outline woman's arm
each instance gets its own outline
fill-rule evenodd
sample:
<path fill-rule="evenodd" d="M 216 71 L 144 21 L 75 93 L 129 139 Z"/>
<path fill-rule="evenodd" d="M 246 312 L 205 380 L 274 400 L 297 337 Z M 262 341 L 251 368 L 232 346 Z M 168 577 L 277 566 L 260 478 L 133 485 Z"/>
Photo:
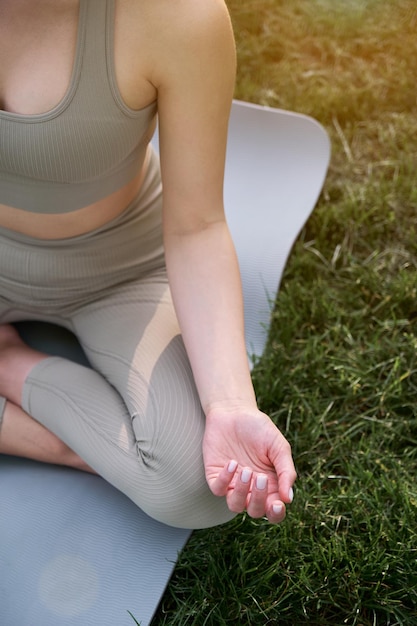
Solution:
<path fill-rule="evenodd" d="M 235 48 L 229 16 L 222 0 L 183 0 L 171 4 L 162 2 L 166 12 L 154 72 L 153 80 L 158 92 L 161 166 L 164 194 L 164 238 L 168 273 L 173 299 L 201 401 L 207 419 L 204 452 L 207 481 L 215 494 L 226 496 L 232 511 L 246 510 L 255 517 L 267 514 L 270 521 L 280 521 L 285 515 L 284 503 L 290 502 L 295 473 L 289 445 L 270 419 L 258 410 L 249 370 L 244 338 L 243 307 L 239 271 L 235 252 L 225 218 L 223 204 L 223 179 L 228 120 L 235 81 Z"/>

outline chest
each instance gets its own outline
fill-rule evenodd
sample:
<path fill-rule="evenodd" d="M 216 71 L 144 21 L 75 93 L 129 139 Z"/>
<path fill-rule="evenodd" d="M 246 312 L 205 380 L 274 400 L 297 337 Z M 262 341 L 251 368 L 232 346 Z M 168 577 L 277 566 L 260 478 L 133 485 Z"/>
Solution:
<path fill-rule="evenodd" d="M 78 25 L 78 4 L 74 2 L 58 3 L 54 14 L 49 10 L 49 3 L 23 3 L 19 0 L 14 4 L 7 2 L 1 5 L 0 18 L 0 57 L 2 61 L 0 68 L 0 108 L 6 111 L 23 114 L 33 114 L 42 113 L 54 107 L 64 95 L 70 80 L 76 48 Z"/>
<path fill-rule="evenodd" d="M 4 0 L 0 6 L 0 110 L 23 115 L 36 115 L 51 111 L 61 102 L 69 88 L 74 70 L 77 48 L 80 44 L 80 17 L 82 5 L 89 0 L 37 0 Z M 136 48 L 136 42 L 124 36 L 125 25 L 129 22 L 129 4 L 112 0 L 114 22 L 112 48 L 116 80 L 123 101 L 134 110 L 142 109 L 155 100 L 156 92 L 147 77 L 146 55 Z M 141 35 L 138 28 L 138 42 Z"/>
<path fill-rule="evenodd" d="M 4 204 L 18 207 L 27 205 L 26 198 L 15 198 L 17 190 L 26 190 L 27 199 L 33 195 L 32 182 L 36 181 L 37 188 L 54 184 L 87 185 L 89 190 L 95 181 L 113 178 L 112 190 L 129 178 L 142 161 L 146 147 L 152 133 L 156 107 L 154 103 L 145 102 L 150 93 L 142 94 L 146 106 L 133 109 L 128 107 L 118 86 L 114 60 L 114 0 L 81 0 L 73 20 L 69 13 L 49 23 L 54 34 L 43 30 L 43 20 L 38 20 L 33 29 L 22 30 L 22 37 L 12 58 L 12 69 L 5 70 L 3 63 L 1 72 L 3 109 L 0 113 L 0 185 Z M 89 198 L 81 189 L 79 206 L 87 206 Z M 0 52 L 10 48 L 10 38 L 7 45 L 0 37 Z M 59 54 L 53 55 L 53 42 L 60 50 Z M 22 27 L 19 21 L 15 27 L 15 35 Z M 60 42 L 59 32 L 65 33 Z"/>

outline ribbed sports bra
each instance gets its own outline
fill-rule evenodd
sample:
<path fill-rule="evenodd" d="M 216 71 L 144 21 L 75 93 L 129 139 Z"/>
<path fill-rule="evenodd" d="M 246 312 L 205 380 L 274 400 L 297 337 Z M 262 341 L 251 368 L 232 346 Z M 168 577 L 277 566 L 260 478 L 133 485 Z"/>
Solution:
<path fill-rule="evenodd" d="M 156 103 L 137 111 L 131 109 L 123 102 L 116 83 L 114 67 L 114 0 L 80 0 L 76 53 L 69 87 L 62 101 L 46 114 L 24 115 L 0 111 L 0 203 L 32 212 L 48 214 L 67 213 L 87 206 L 111 194 L 132 180 L 144 163 L 146 149 L 152 135 L 157 108 Z"/>

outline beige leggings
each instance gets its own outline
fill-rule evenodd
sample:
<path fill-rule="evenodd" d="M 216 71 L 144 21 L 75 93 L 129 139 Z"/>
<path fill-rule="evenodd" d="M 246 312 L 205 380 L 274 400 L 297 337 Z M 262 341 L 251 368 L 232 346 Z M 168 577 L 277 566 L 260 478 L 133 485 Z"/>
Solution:
<path fill-rule="evenodd" d="M 87 235 L 58 241 L 35 240 L 0 229 L 0 323 L 28 320 L 43 320 L 61 325 L 76 335 L 92 367 L 85 367 L 60 357 L 50 356 L 34 367 L 24 384 L 22 406 L 25 411 L 59 437 L 111 484 L 123 492 L 149 515 L 169 525 L 190 528 L 208 527 L 225 522 L 233 517 L 224 499 L 213 496 L 206 483 L 202 459 L 202 444 L 204 418 L 179 330 L 170 295 L 164 264 L 161 236 L 161 190 L 157 157 L 153 155 L 146 179 L 138 198 L 113 222 Z M 0 398 L 0 414 L 5 401 Z"/>

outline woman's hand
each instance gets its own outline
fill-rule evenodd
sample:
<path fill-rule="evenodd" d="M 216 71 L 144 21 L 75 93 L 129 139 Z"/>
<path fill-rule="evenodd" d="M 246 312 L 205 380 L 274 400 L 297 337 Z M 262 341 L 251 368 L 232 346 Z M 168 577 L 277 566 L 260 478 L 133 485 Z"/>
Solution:
<path fill-rule="evenodd" d="M 292 487 L 296 478 L 296 474 L 289 444 L 267 415 L 257 410 L 244 408 L 229 410 L 216 409 L 207 415 L 206 429 L 203 444 L 203 449 L 206 477 L 211 491 L 218 496 L 225 496 L 230 510 L 239 514 L 245 510 L 252 517 L 257 518 L 266 516 L 271 523 L 280 523 L 285 518 L 285 504 L 292 501 L 293 494 Z"/>

